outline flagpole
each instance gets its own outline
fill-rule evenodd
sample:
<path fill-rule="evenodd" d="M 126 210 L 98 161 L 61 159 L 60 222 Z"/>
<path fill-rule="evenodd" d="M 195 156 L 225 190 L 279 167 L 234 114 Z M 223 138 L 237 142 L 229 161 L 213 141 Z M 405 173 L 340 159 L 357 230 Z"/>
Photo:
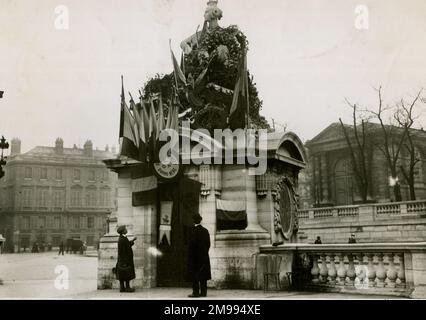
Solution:
<path fill-rule="evenodd" d="M 175 68 L 173 68 L 174 70 L 174 76 L 175 80 L 176 88 L 178 88 L 178 84 L 177 75 Z M 171 39 L 169 39 L 169 45 L 170 51 L 172 58 L 172 63 L 173 61 L 173 52 L 171 46 Z"/>
<path fill-rule="evenodd" d="M 247 102 L 246 119 L 246 127 L 248 130 L 249 126 L 249 108 L 250 110 L 249 104 L 250 106 L 249 97 L 249 90 L 248 86 L 249 86 L 247 67 L 247 51 L 245 51 L 244 62 L 245 66 L 244 70 L 246 79 L 246 90 Z"/>

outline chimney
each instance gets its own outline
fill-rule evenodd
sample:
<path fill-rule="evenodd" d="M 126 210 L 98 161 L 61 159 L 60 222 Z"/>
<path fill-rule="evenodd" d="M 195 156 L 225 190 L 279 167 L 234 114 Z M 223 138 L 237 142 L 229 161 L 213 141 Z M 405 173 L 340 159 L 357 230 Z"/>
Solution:
<path fill-rule="evenodd" d="M 116 147 L 114 144 L 111 149 L 112 154 L 114 154 L 115 156 L 116 152 Z"/>
<path fill-rule="evenodd" d="M 21 153 L 21 140 L 18 138 L 13 138 L 11 141 L 11 149 L 10 156 L 17 155 Z"/>
<path fill-rule="evenodd" d="M 109 152 L 109 148 L 108 143 L 105 147 L 105 151 L 108 152 Z"/>
<path fill-rule="evenodd" d="M 57 138 L 55 142 L 55 153 L 58 154 L 63 154 L 63 140 L 61 138 Z"/>
<path fill-rule="evenodd" d="M 92 157 L 93 155 L 93 145 L 91 141 L 89 140 L 87 140 L 84 145 L 84 155 L 88 157 Z"/>

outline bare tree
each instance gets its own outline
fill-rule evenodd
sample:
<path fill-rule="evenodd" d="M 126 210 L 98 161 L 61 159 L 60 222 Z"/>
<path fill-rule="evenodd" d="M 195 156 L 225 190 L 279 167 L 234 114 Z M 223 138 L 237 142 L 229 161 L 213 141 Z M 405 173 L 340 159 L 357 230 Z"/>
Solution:
<path fill-rule="evenodd" d="M 415 166 L 421 160 L 417 156 L 416 148 L 413 139 L 413 131 L 412 129 L 415 123 L 418 118 L 415 114 L 414 109 L 418 102 L 425 102 L 425 100 L 421 98 L 421 96 L 423 89 L 421 89 L 411 102 L 407 104 L 402 98 L 400 103 L 395 113 L 395 118 L 400 126 L 404 131 L 405 140 L 404 143 L 404 147 L 407 152 L 409 158 L 408 167 L 407 168 L 400 164 L 400 169 L 409 187 L 410 196 L 410 200 L 416 200 L 415 187 Z"/>
<path fill-rule="evenodd" d="M 378 96 L 378 106 L 376 111 L 371 110 L 369 111 L 379 122 L 382 134 L 380 139 L 377 140 L 376 147 L 383 153 L 392 177 L 395 201 L 400 201 L 402 200 L 400 183 L 398 177 L 398 164 L 400 157 L 402 148 L 404 144 L 406 136 L 406 130 L 402 130 L 397 124 L 393 123 L 391 117 L 386 124 L 385 121 L 385 113 L 388 111 L 392 111 L 392 106 L 383 106 L 381 87 L 377 88 Z"/>
<path fill-rule="evenodd" d="M 352 128 L 345 126 L 340 117 L 339 120 L 349 149 L 353 169 L 358 187 L 363 203 L 367 203 L 370 190 L 370 180 L 369 173 L 370 163 L 368 154 L 367 137 L 367 120 L 363 119 L 359 119 L 358 109 L 356 104 L 351 104 L 346 98 L 346 101 L 352 109 L 352 116 L 353 126 Z M 353 132 L 353 138 L 351 137 Z"/>

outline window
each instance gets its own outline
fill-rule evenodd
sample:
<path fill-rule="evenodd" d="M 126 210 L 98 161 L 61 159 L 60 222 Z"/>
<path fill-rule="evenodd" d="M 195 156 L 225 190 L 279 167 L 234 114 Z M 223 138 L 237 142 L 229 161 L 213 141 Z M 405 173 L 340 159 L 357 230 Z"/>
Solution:
<path fill-rule="evenodd" d="M 88 217 L 87 220 L 87 228 L 91 229 L 94 228 L 94 217 Z"/>
<path fill-rule="evenodd" d="M 40 179 L 43 180 L 47 180 L 47 168 L 41 168 L 40 171 Z"/>
<path fill-rule="evenodd" d="M 80 188 L 76 188 L 71 190 L 71 206 L 74 207 L 81 207 L 82 205 L 82 192 Z"/>
<path fill-rule="evenodd" d="M 87 189 L 86 198 L 86 206 L 89 207 L 96 207 L 96 189 L 94 188 L 89 188 L 91 189 Z"/>
<path fill-rule="evenodd" d="M 22 207 L 26 209 L 31 208 L 32 206 L 32 189 L 28 188 L 26 188 L 22 190 Z"/>
<path fill-rule="evenodd" d="M 25 170 L 25 179 L 32 179 L 32 168 L 30 167 L 26 167 Z"/>
<path fill-rule="evenodd" d="M 73 228 L 75 229 L 79 229 L 80 227 L 80 220 L 78 216 L 74 217 L 73 218 Z"/>
<path fill-rule="evenodd" d="M 74 177 L 73 175 L 74 181 L 80 181 L 80 170 L 78 169 L 74 169 Z"/>
<path fill-rule="evenodd" d="M 21 229 L 25 230 L 30 229 L 30 217 L 22 217 L 21 224 Z"/>
<path fill-rule="evenodd" d="M 90 170 L 89 172 L 88 181 L 93 182 L 95 181 L 95 172 L 94 170 Z"/>
<path fill-rule="evenodd" d="M 49 189 L 47 188 L 42 188 L 37 190 L 37 196 L 36 200 L 37 206 L 38 208 L 42 208 L 47 209 L 48 207 L 48 197 Z"/>
<path fill-rule="evenodd" d="M 109 208 L 111 206 L 110 201 L 110 189 L 104 189 L 100 191 L 100 206 L 104 207 L 108 207 Z"/>
<path fill-rule="evenodd" d="M 62 170 L 63 169 L 59 168 L 57 169 L 56 170 L 56 180 L 62 181 L 60 180 L 64 179 L 62 177 Z"/>
<path fill-rule="evenodd" d="M 61 217 L 54 217 L 54 229 L 60 229 L 61 219 Z"/>
<path fill-rule="evenodd" d="M 65 191 L 62 189 L 54 189 L 53 192 L 53 206 L 54 210 L 62 211 L 64 209 L 65 195 Z"/>
<path fill-rule="evenodd" d="M 39 228 L 45 228 L 46 226 L 46 217 L 42 216 L 39 216 Z"/>

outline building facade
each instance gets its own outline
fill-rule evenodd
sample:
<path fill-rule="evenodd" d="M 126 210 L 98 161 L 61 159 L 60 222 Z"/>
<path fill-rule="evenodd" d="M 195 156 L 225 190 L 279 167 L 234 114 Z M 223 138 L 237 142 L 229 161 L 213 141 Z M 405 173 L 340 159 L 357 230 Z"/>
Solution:
<path fill-rule="evenodd" d="M 69 148 L 64 148 L 62 139 L 58 138 L 54 147 L 38 146 L 28 152 L 21 154 L 20 150 L 21 142 L 18 138 L 11 141 L 11 153 L 5 168 L 5 177 L 0 180 L 0 232 L 6 239 L 4 246 L 6 251 L 12 252 L 30 248 L 35 243 L 56 246 L 68 239 L 79 239 L 85 242 L 88 247 L 97 245 L 100 238 L 105 234 L 108 215 L 115 209 L 116 175 L 108 170 L 102 160 L 113 157 L 113 153 L 106 148 L 105 151 L 94 150 L 91 140 L 86 142 L 83 149 L 77 147 Z"/>
<path fill-rule="evenodd" d="M 299 182 L 300 203 L 302 208 L 317 207 L 339 206 L 360 203 L 361 199 L 357 184 L 356 177 L 352 169 L 351 154 L 340 123 L 333 123 L 311 140 L 306 142 L 305 147 L 307 148 L 308 160 L 307 168 L 301 172 Z M 381 138 L 381 128 L 374 124 L 370 124 L 371 128 L 366 138 L 372 143 L 367 143 L 368 148 L 370 180 L 369 182 L 370 188 L 368 196 L 369 202 L 395 202 L 392 184 L 390 180 L 391 174 L 384 154 L 377 146 Z M 413 130 L 412 135 L 416 148 L 416 157 L 418 161 L 415 167 L 415 187 L 416 199 L 426 199 L 426 132 L 419 130 Z M 401 187 L 402 201 L 410 200 L 409 186 L 399 171 L 398 178 Z M 397 167 L 403 166 L 408 167 L 409 155 L 403 146 Z"/>

